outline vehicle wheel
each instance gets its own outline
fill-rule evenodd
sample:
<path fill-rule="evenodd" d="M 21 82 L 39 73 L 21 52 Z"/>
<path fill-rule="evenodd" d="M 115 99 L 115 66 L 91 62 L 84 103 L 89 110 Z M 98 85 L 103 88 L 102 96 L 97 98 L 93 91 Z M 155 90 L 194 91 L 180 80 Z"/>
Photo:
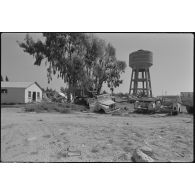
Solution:
<path fill-rule="evenodd" d="M 177 115 L 179 113 L 177 111 L 173 111 L 172 114 L 173 115 Z"/>
<path fill-rule="evenodd" d="M 98 112 L 98 113 L 103 114 L 105 114 L 105 111 L 102 109 L 101 108 Z"/>

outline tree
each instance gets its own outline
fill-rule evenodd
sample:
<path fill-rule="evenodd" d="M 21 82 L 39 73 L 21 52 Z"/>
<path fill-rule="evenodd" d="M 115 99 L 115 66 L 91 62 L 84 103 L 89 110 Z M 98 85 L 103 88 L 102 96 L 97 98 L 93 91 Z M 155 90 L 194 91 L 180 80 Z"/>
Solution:
<path fill-rule="evenodd" d="M 99 64 L 100 60 L 104 54 L 105 46 L 105 41 L 96 37 L 93 35 L 89 36 L 88 37 L 88 38 L 86 46 L 85 62 L 85 73 L 82 78 L 82 87 L 88 91 L 93 91 L 98 89 L 98 81 L 99 81 L 98 77 L 100 77 L 101 75 L 101 67 L 99 67 Z M 99 76 L 98 75 L 98 70 L 99 72 Z"/>
<path fill-rule="evenodd" d="M 52 79 L 52 75 L 58 74 L 56 76 L 62 78 L 64 82 L 68 84 L 69 93 L 68 94 L 68 98 L 70 101 L 70 91 L 74 96 L 74 91 L 76 87 L 79 80 L 83 73 L 83 60 L 85 49 L 86 35 L 83 33 L 43 33 L 44 41 L 39 40 L 35 41 L 27 34 L 24 42 L 18 42 L 20 47 L 26 52 L 34 57 L 35 59 L 34 65 L 40 66 L 43 60 L 48 67 L 47 72 L 48 84 Z"/>
<path fill-rule="evenodd" d="M 113 90 L 112 91 L 113 93 L 114 88 L 120 86 L 118 85 L 122 83 L 122 80 L 120 80 L 120 76 L 122 72 L 124 72 L 126 65 L 126 63 L 122 61 L 118 61 L 116 58 L 116 51 L 114 47 L 110 44 L 106 44 L 105 41 L 94 36 L 92 36 L 87 46 L 87 50 L 86 54 L 85 59 L 87 65 L 87 77 L 83 77 L 84 79 L 87 78 L 86 83 L 89 86 L 87 87 L 93 90 L 96 89 L 98 95 L 100 93 L 103 83 L 107 83 L 108 87 Z"/>
<path fill-rule="evenodd" d="M 3 78 L 1 74 L 1 81 L 3 81 Z"/>
<path fill-rule="evenodd" d="M 95 84 L 97 91 L 98 95 L 100 93 L 103 83 L 107 83 L 107 85 L 111 90 L 113 94 L 113 92 L 114 88 L 118 87 L 122 82 L 122 80 L 120 80 L 120 76 L 122 72 L 123 73 L 126 67 L 126 63 L 123 61 L 118 61 L 116 57 L 116 51 L 115 49 L 110 43 L 106 45 L 103 41 L 99 41 L 98 44 L 100 44 L 98 49 L 98 46 L 97 49 L 100 50 L 98 53 L 99 54 L 96 61 L 96 62 L 94 65 L 93 74 L 95 78 Z"/>
<path fill-rule="evenodd" d="M 19 46 L 26 52 L 34 57 L 35 59 L 34 65 L 40 66 L 44 60 L 47 67 L 47 74 L 48 82 L 52 81 L 52 75 L 58 74 L 57 75 L 58 78 L 62 78 L 67 85 L 67 92 L 68 100 L 70 100 L 70 93 L 72 93 L 74 99 L 75 92 L 78 88 L 85 90 L 90 91 L 96 90 L 99 95 L 101 89 L 104 82 L 115 87 L 119 86 L 122 81 L 120 79 L 120 75 L 124 70 L 126 64 L 123 62 L 117 61 L 115 54 L 115 48 L 110 44 L 106 44 L 105 41 L 94 36 L 84 33 L 43 33 L 44 40 L 35 41 L 27 34 L 24 42 L 18 42 Z"/>
<path fill-rule="evenodd" d="M 6 75 L 5 81 L 9 81 L 8 77 Z"/>
<path fill-rule="evenodd" d="M 124 73 L 125 67 L 126 67 L 126 63 L 122 61 L 115 61 L 111 68 L 107 71 L 109 71 L 107 81 L 107 85 L 110 89 L 112 94 L 113 94 L 114 88 L 119 87 L 120 84 L 122 84 L 122 80 L 120 78 L 121 74 Z"/>
<path fill-rule="evenodd" d="M 62 87 L 61 86 L 60 90 L 62 93 L 67 94 L 68 90 L 68 88 Z"/>
<path fill-rule="evenodd" d="M 101 93 L 103 94 L 107 94 L 107 92 L 105 90 Z"/>

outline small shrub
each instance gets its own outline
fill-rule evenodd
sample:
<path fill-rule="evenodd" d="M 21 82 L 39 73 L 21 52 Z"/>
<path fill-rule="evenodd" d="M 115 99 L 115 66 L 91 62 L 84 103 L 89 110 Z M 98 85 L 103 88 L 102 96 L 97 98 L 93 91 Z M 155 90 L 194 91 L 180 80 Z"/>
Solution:
<path fill-rule="evenodd" d="M 36 109 L 31 106 L 26 106 L 25 109 L 26 112 L 34 112 L 35 110 Z"/>
<path fill-rule="evenodd" d="M 71 109 L 67 108 L 66 109 L 66 105 L 53 103 L 41 102 L 43 103 L 35 104 L 27 104 L 25 107 L 25 111 L 28 112 L 36 112 L 38 113 L 47 111 L 48 112 L 55 112 L 66 113 L 70 113 L 71 111 Z"/>
<path fill-rule="evenodd" d="M 62 109 L 61 108 L 60 113 L 71 113 L 71 110 L 69 109 Z"/>

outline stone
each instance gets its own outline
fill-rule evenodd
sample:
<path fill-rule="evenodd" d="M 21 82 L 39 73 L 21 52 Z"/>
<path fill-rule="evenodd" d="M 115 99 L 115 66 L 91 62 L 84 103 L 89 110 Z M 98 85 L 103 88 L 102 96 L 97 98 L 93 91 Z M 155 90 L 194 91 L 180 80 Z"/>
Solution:
<path fill-rule="evenodd" d="M 154 155 L 154 154 L 151 148 L 147 146 L 143 146 L 139 148 L 142 152 L 151 157 L 155 156 Z"/>
<path fill-rule="evenodd" d="M 38 139 L 35 137 L 31 137 L 26 139 L 28 140 L 26 141 L 34 141 Z"/>
<path fill-rule="evenodd" d="M 68 157 L 77 156 L 81 156 L 81 151 L 68 151 L 67 154 Z"/>
<path fill-rule="evenodd" d="M 133 154 L 132 158 L 133 162 L 154 162 L 154 161 L 151 157 L 144 153 L 139 149 L 136 149 Z"/>

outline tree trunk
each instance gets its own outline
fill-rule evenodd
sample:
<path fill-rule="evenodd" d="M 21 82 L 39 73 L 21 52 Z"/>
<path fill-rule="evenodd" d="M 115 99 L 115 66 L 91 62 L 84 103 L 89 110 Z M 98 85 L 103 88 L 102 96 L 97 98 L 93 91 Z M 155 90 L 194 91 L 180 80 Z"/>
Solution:
<path fill-rule="evenodd" d="M 68 84 L 67 98 L 67 102 L 71 102 L 71 97 L 72 89 L 72 85 L 70 81 Z"/>
<path fill-rule="evenodd" d="M 102 81 L 98 84 L 97 91 L 97 95 L 99 95 L 100 94 L 103 83 L 103 81 Z"/>
<path fill-rule="evenodd" d="M 111 88 L 111 94 L 113 97 L 113 94 L 114 88 Z"/>
<path fill-rule="evenodd" d="M 71 96 L 70 89 L 68 89 L 67 94 L 67 102 L 71 102 Z"/>
<path fill-rule="evenodd" d="M 72 98 L 73 102 L 75 99 L 75 89 L 76 89 L 74 84 L 73 83 L 72 90 Z"/>

